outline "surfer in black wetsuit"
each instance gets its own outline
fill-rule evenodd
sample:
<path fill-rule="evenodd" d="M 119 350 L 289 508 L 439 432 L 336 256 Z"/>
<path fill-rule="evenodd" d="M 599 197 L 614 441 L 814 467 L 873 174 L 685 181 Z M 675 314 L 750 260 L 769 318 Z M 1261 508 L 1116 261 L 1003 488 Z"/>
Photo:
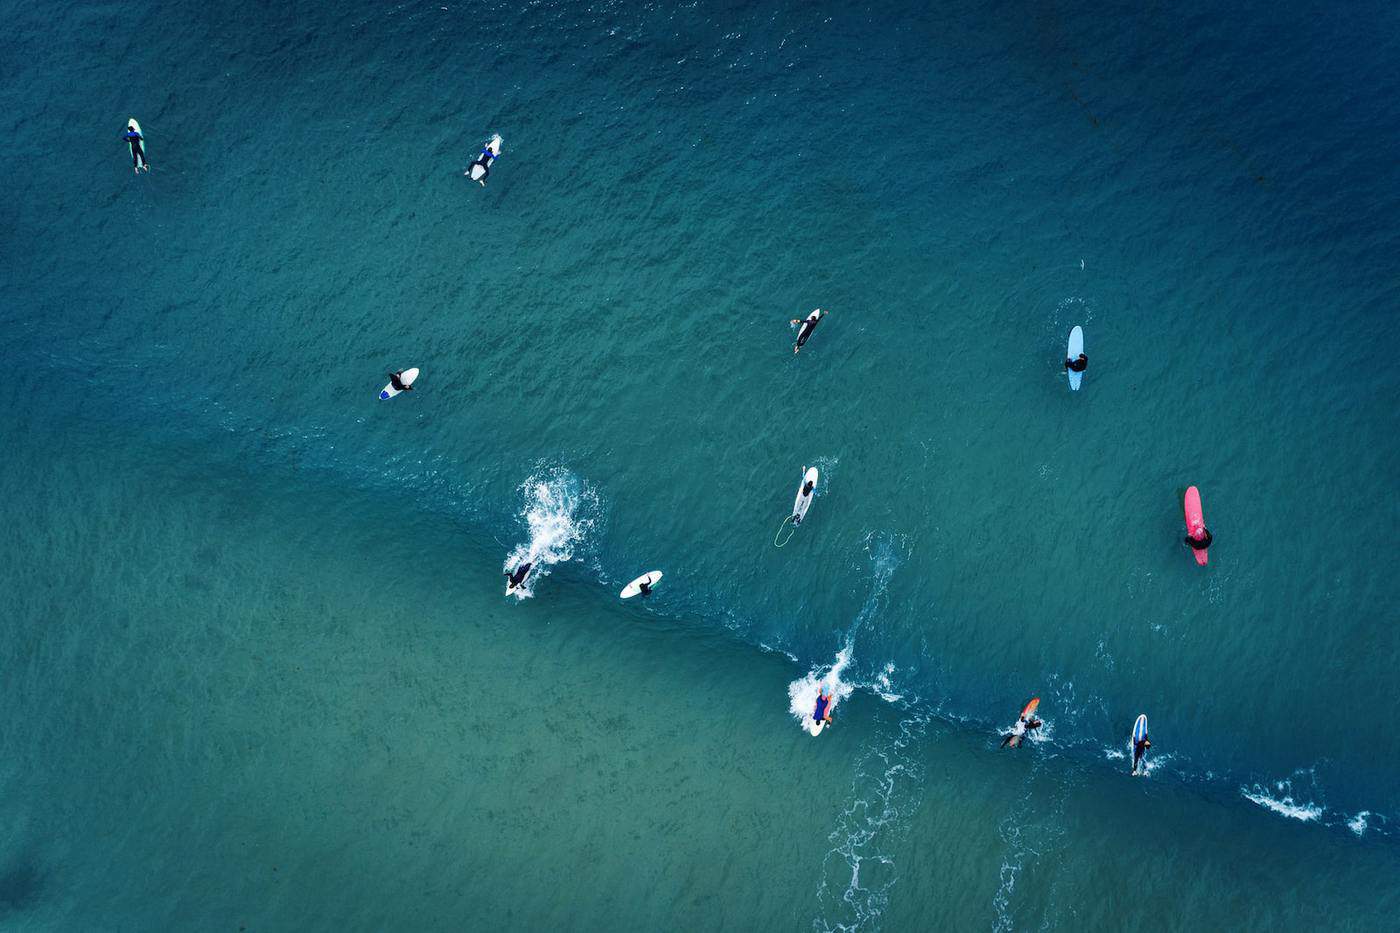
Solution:
<path fill-rule="evenodd" d="M 814 481 L 806 480 L 801 488 L 800 495 L 804 501 L 810 498 L 813 492 L 815 484 Z M 792 522 L 794 526 L 801 524 L 803 517 L 800 511 L 792 515 Z M 804 466 L 802 470 L 804 477 L 808 469 Z"/>
<path fill-rule="evenodd" d="M 1029 718 L 1019 717 L 1017 723 L 1011 732 L 1004 737 L 1000 747 L 1004 748 L 1008 746 L 1015 748 L 1021 744 L 1025 733 L 1038 728 L 1043 724 L 1041 720 L 1033 717 Z"/>
<path fill-rule="evenodd" d="M 1208 549 L 1214 539 L 1208 529 L 1202 528 L 1202 537 L 1198 539 L 1189 534 L 1185 538 L 1185 543 L 1194 550 L 1202 551 Z"/>
<path fill-rule="evenodd" d="M 143 166 L 148 173 L 150 166 L 145 157 L 142 134 L 130 123 L 123 138 L 129 143 L 133 164 L 133 171 L 138 174 Z"/>
<path fill-rule="evenodd" d="M 1066 370 L 1081 373 L 1087 369 L 1087 356 L 1082 353 L 1075 360 L 1066 359 L 1064 366 Z"/>
<path fill-rule="evenodd" d="M 1146 750 L 1152 746 L 1150 740 L 1145 734 L 1143 740 L 1134 744 L 1132 774 L 1138 774 L 1140 764 L 1144 759 Z"/>
<path fill-rule="evenodd" d="M 403 371 L 388 373 L 391 385 L 396 391 L 412 391 L 412 385 L 402 382 Z"/>
<path fill-rule="evenodd" d="M 818 323 L 825 313 L 818 307 L 806 319 L 792 319 L 789 324 L 796 325 L 801 325 L 794 350 L 795 355 L 804 346 Z"/>
<path fill-rule="evenodd" d="M 489 145 L 484 148 L 479 156 L 469 167 L 466 173 L 470 178 L 472 169 L 479 166 L 482 170 L 482 174 L 480 178 L 476 179 L 482 186 L 486 186 L 486 179 L 490 171 L 490 165 L 498 156 L 492 152 Z"/>
<path fill-rule="evenodd" d="M 519 565 L 513 572 L 504 574 L 508 578 L 509 585 L 512 589 L 520 587 L 523 583 L 530 572 L 532 567 L 531 562 L 527 561 Z"/>

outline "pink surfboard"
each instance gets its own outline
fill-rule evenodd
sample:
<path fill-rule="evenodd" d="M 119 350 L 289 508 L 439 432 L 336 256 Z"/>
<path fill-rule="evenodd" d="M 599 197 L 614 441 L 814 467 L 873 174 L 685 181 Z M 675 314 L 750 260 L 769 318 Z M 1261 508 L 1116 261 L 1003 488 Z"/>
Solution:
<path fill-rule="evenodd" d="M 1205 532 L 1205 526 L 1200 495 L 1198 487 L 1192 486 L 1186 490 L 1184 501 L 1184 513 L 1188 533 L 1191 537 L 1199 539 Z M 1208 549 L 1191 549 L 1198 565 L 1206 566 L 1208 559 Z"/>

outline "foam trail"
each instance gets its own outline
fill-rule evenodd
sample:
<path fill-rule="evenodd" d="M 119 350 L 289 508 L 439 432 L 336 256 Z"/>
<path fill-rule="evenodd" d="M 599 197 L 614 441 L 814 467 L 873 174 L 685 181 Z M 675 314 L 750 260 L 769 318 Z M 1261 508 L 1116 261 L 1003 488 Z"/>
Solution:
<path fill-rule="evenodd" d="M 502 569 L 507 575 L 524 561 L 530 561 L 533 567 L 525 582 L 512 593 L 518 600 L 534 596 L 533 587 L 548 574 L 550 566 L 573 559 L 576 549 L 596 523 L 597 499 L 593 492 L 573 474 L 563 468 L 555 467 L 532 475 L 520 488 L 524 498 L 524 506 L 521 515 L 529 534 L 528 542 L 518 545 L 507 555 Z"/>
<path fill-rule="evenodd" d="M 1322 816 L 1322 808 L 1311 803 L 1300 804 L 1290 795 L 1285 795 L 1280 798 L 1271 797 L 1257 787 L 1252 791 L 1248 788 L 1241 788 L 1241 794 L 1246 798 L 1279 814 L 1306 822 L 1317 820 Z"/>

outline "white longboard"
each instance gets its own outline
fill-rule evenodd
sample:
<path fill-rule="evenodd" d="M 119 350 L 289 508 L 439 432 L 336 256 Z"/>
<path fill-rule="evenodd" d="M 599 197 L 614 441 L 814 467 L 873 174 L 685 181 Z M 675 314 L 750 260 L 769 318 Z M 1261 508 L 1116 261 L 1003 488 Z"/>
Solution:
<path fill-rule="evenodd" d="M 796 495 L 794 506 L 793 517 L 799 521 L 803 519 L 815 494 L 815 486 L 818 480 L 818 471 L 815 467 L 811 467 L 805 473 Z M 813 492 L 805 496 L 802 491 L 808 481 L 813 483 Z"/>
<path fill-rule="evenodd" d="M 620 594 L 621 599 L 628 599 L 638 595 L 641 591 L 641 584 L 645 583 L 649 586 L 653 586 L 663 577 L 663 573 L 659 571 L 653 571 L 647 573 L 633 581 L 623 588 Z"/>
<path fill-rule="evenodd" d="M 1075 360 L 1084 350 L 1084 334 L 1081 326 L 1077 325 L 1072 328 L 1069 336 L 1066 356 L 1066 360 Z M 1071 390 L 1077 391 L 1080 387 L 1084 373 L 1067 369 L 1068 379 Z"/>
<path fill-rule="evenodd" d="M 500 156 L 502 149 L 502 137 L 496 133 L 484 148 L 491 156 L 485 161 L 488 168 L 494 163 L 496 157 Z M 481 165 L 474 163 L 469 169 L 468 174 L 471 179 L 485 185 L 484 179 L 486 174 Z"/>
<path fill-rule="evenodd" d="M 411 368 L 404 371 L 399 380 L 406 386 L 411 386 L 418 376 L 421 371 L 417 368 Z M 383 400 L 391 398 L 401 393 L 402 390 L 394 388 L 391 381 L 379 394 L 379 399 Z"/>

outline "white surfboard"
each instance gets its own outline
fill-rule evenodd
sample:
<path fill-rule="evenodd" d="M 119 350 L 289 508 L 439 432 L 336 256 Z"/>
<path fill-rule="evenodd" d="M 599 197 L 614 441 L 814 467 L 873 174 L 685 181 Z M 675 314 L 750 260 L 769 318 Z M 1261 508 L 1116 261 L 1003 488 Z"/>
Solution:
<path fill-rule="evenodd" d="M 1068 341 L 1066 360 L 1076 360 L 1080 354 L 1084 352 L 1084 334 L 1081 326 L 1077 325 L 1071 329 Z M 1083 372 L 1076 372 L 1072 370 L 1066 369 L 1071 390 L 1077 391 L 1080 387 L 1083 376 Z"/>
<path fill-rule="evenodd" d="M 653 571 L 647 573 L 633 581 L 623 588 L 620 594 L 621 599 L 628 599 L 638 595 L 641 591 L 641 584 L 645 583 L 649 586 L 653 586 L 663 577 L 663 573 L 659 571 Z"/>
<path fill-rule="evenodd" d="M 149 172 L 149 149 L 147 141 L 144 137 L 144 133 L 141 128 L 138 121 L 132 116 L 128 121 L 129 129 L 134 130 L 143 137 L 141 141 L 143 157 L 143 167 Z"/>
<path fill-rule="evenodd" d="M 815 494 L 815 486 L 818 480 L 818 471 L 815 467 L 811 467 L 806 472 L 796 494 L 793 513 L 793 518 L 798 521 L 803 520 Z M 803 489 L 809 480 L 813 485 L 813 492 L 807 495 L 803 496 Z"/>
<path fill-rule="evenodd" d="M 421 371 L 417 368 L 411 368 L 404 371 L 399 380 L 406 386 L 411 386 L 418 376 Z M 378 397 L 382 400 L 391 398 L 401 393 L 402 390 L 394 388 L 392 382 L 382 389 Z"/>
<path fill-rule="evenodd" d="M 496 133 L 483 149 L 491 154 L 485 161 L 488 169 L 502 152 L 502 137 Z M 484 186 L 486 172 L 480 164 L 473 163 L 467 173 L 471 179 L 478 182 Z"/>

